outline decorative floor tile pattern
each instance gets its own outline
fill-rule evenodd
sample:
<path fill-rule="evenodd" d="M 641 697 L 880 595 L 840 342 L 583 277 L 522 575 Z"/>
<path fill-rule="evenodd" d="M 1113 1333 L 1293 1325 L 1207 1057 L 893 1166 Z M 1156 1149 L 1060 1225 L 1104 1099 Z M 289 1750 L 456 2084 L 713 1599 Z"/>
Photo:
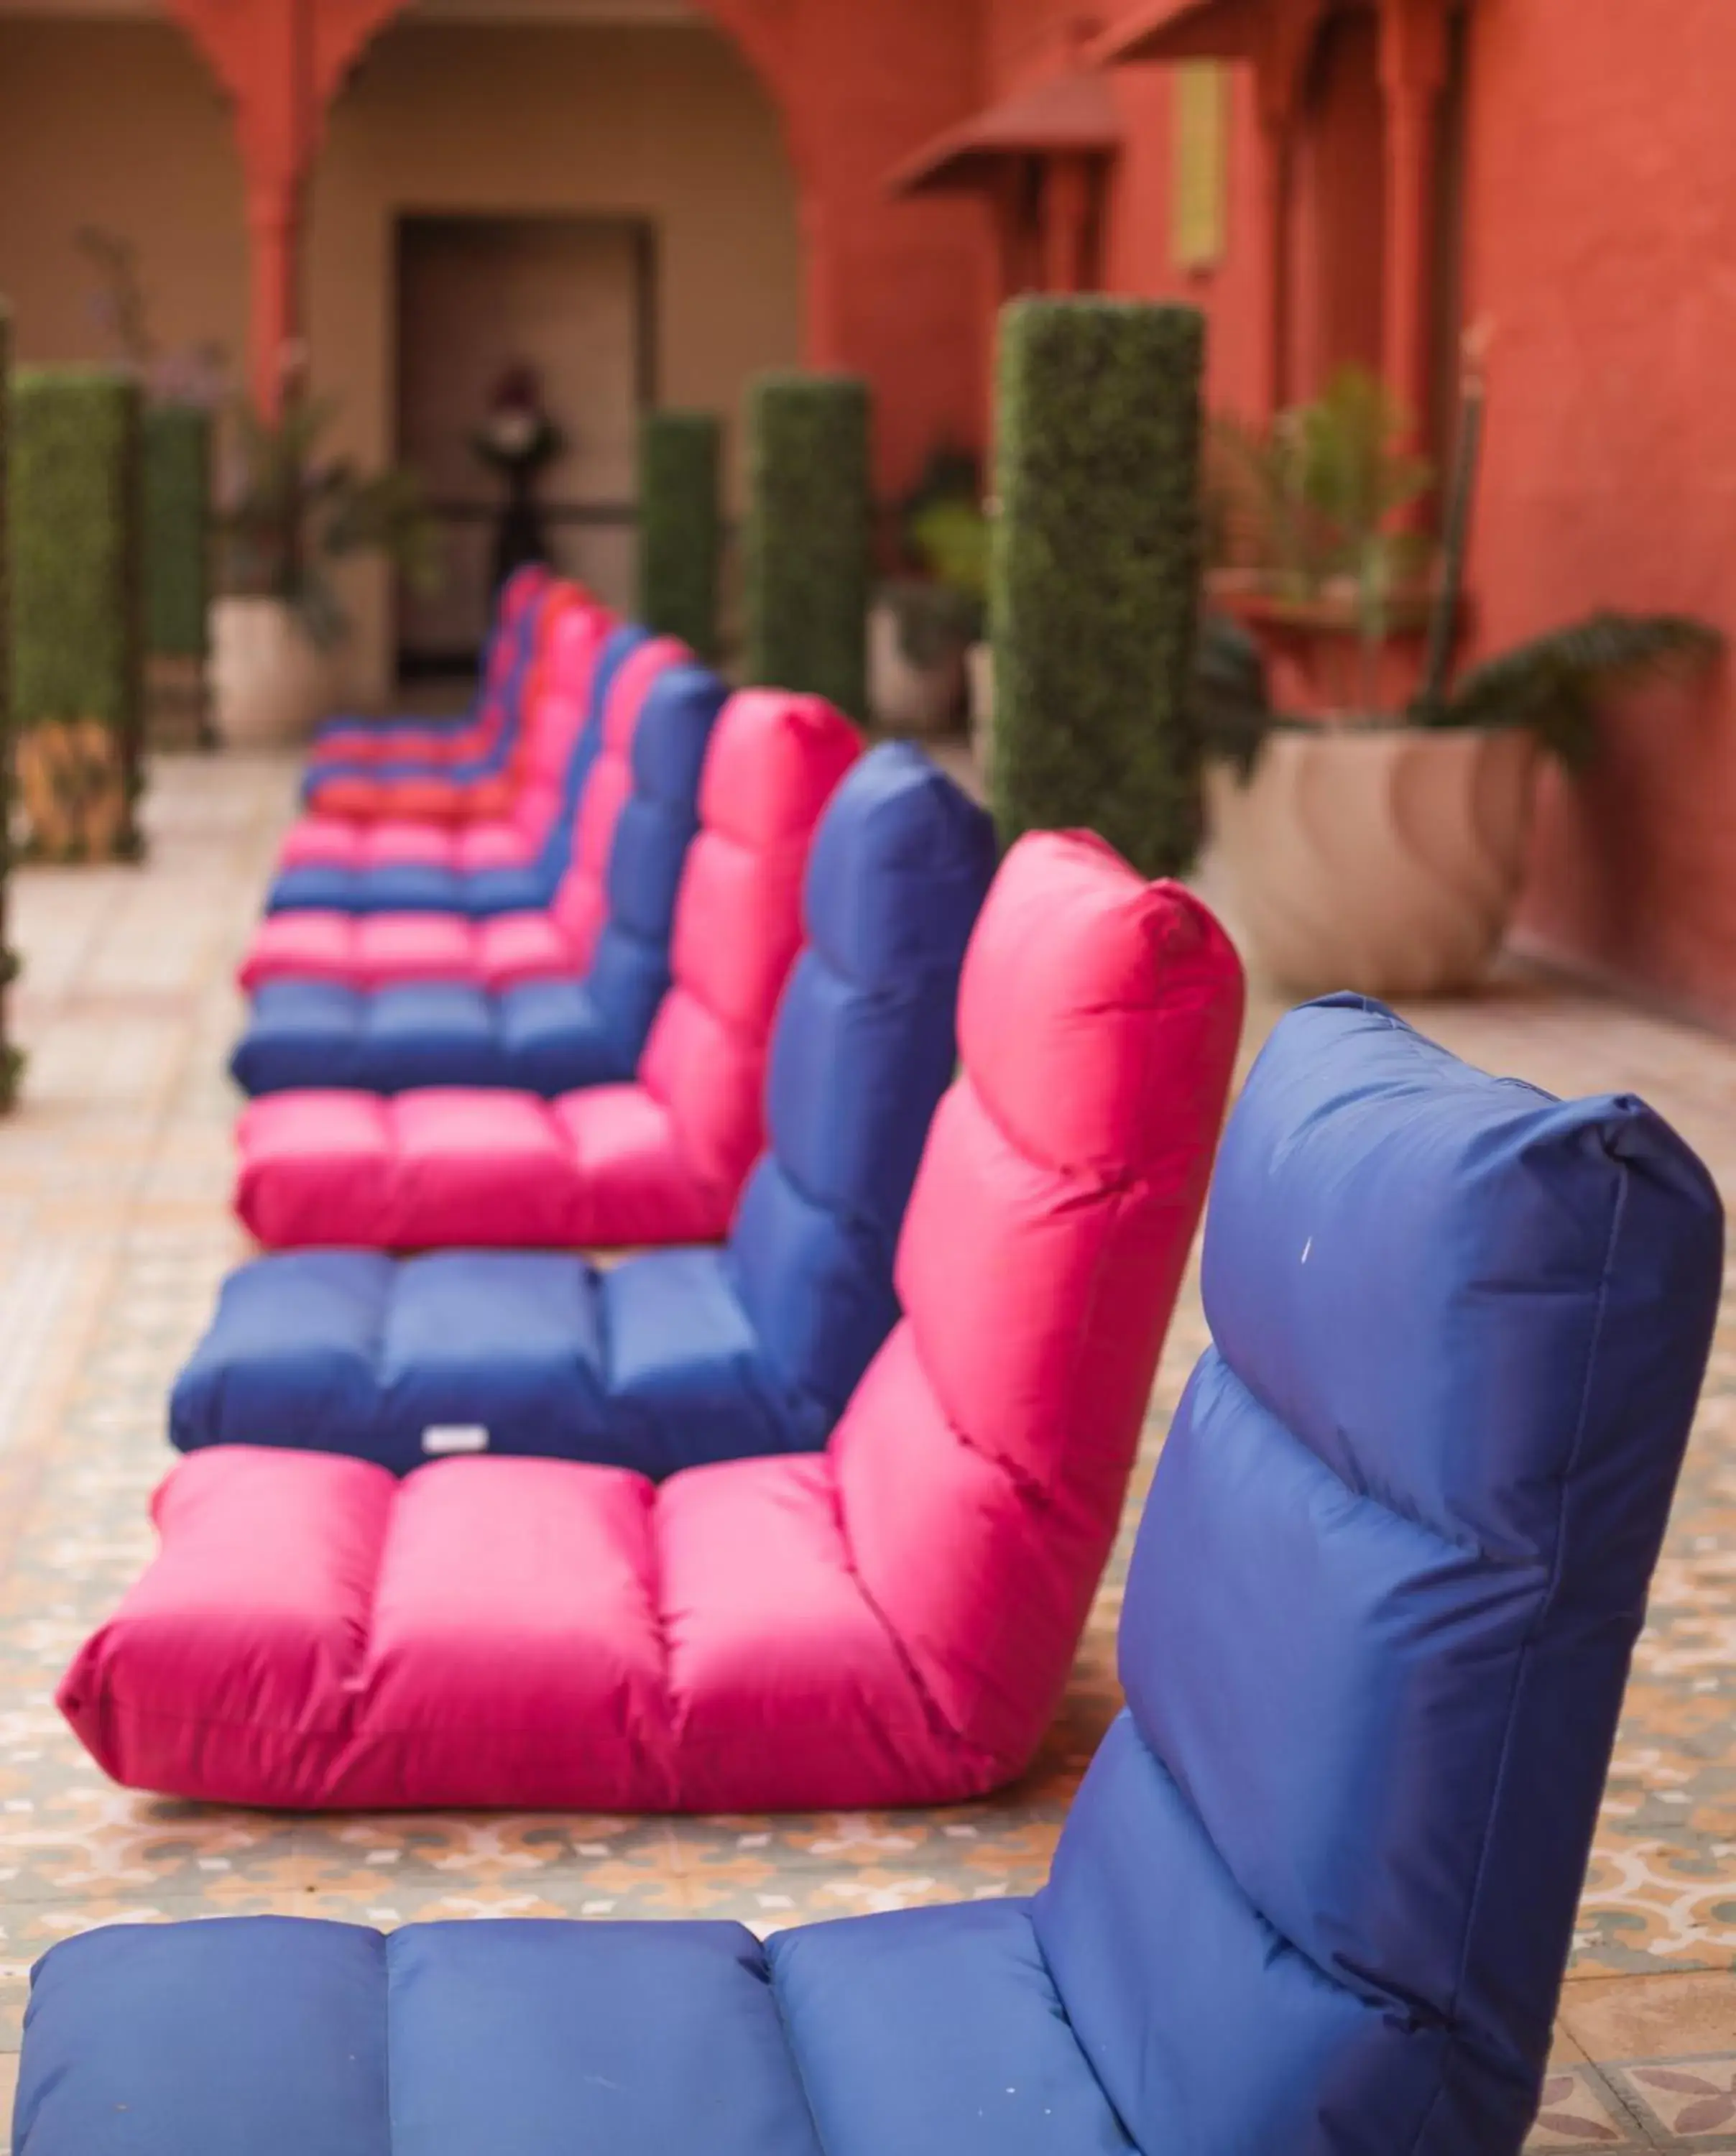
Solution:
<path fill-rule="evenodd" d="M 218 1280 L 247 1249 L 225 1212 L 235 1098 L 222 1068 L 240 1016 L 228 976 L 253 921 L 294 788 L 286 762 L 187 756 L 159 759 L 147 807 L 152 853 L 144 869 L 23 871 L 17 879 L 13 937 L 25 958 L 15 1018 L 30 1060 L 22 1111 L 0 1126 L 0 2103 L 32 1957 L 56 1938 L 97 1922 L 253 1911 L 305 1912 L 387 1925 L 429 1915 L 730 1916 L 763 1931 L 805 1917 L 1028 1892 L 1041 1881 L 1077 1779 L 1118 1703 L 1113 1638 L 1130 1535 L 1168 1414 L 1206 1335 L 1191 1277 L 1171 1332 L 1128 1517 L 1060 1718 L 1032 1773 L 1011 1791 L 944 1813 L 674 1821 L 540 1816 L 280 1817 L 187 1806 L 115 1791 L 85 1758 L 54 1712 L 52 1690 L 73 1649 L 149 1557 L 148 1493 L 168 1463 L 162 1423 L 168 1383 L 207 1318 Z M 1630 1693 L 1580 1919 L 1559 2049 L 1534 2148 L 1736 2151 L 1736 1296 L 1728 1294 L 1713 1366 Z M 1474 1002 L 1431 1008 L 1423 1022 L 1469 1058 L 1564 1091 L 1623 1086 L 1644 1093 L 1703 1151 L 1727 1193 L 1736 1192 L 1736 1048 L 1596 998 L 1516 975 Z M 1262 1006 L 1250 1021 L 1250 1049 L 1273 1015 Z"/>

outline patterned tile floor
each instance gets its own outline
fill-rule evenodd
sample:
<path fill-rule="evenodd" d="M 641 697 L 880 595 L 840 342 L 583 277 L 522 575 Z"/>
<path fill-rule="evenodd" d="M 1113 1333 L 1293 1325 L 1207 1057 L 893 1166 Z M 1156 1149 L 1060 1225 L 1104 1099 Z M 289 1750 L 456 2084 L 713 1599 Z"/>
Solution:
<path fill-rule="evenodd" d="M 1112 1643 L 1127 1536 L 1098 1602 L 1063 1718 L 1025 1782 L 994 1799 L 938 1814 L 660 1821 L 611 1817 L 277 1818 L 151 1800 L 110 1789 L 61 1727 L 50 1697 L 61 1667 L 150 1553 L 146 1497 L 167 1462 L 161 1416 L 169 1381 L 207 1318 L 218 1278 L 244 1251 L 225 1210 L 233 1100 L 222 1064 L 238 1021 L 229 968 L 250 924 L 293 788 L 288 763 L 184 756 L 159 761 L 149 802 L 151 860 L 143 870 L 26 871 L 16 880 L 14 939 L 26 962 L 15 1014 L 30 1060 L 23 1111 L 0 1127 L 0 2104 L 4 2102 L 30 1959 L 53 1940 L 95 1922 L 230 1912 L 308 1912 L 388 1924 L 420 1916 L 728 1914 L 764 1929 L 799 1918 L 1027 1891 L 1041 1880 L 1073 1784 L 1116 1703 Z M 1628 1702 L 1587 1890 L 1537 2149 L 1736 2151 L 1736 1307 L 1731 1300 Z M 1550 984 L 1514 977 L 1474 1002 L 1432 1009 L 1425 1022 L 1465 1055 L 1560 1090 L 1632 1086 L 1672 1118 L 1736 1192 L 1736 1048 Z M 1130 1530 L 1167 1414 L 1204 1332 L 1191 1288 L 1173 1327 L 1129 1519 Z M 1251 1044 L 1273 1015 L 1256 1010 Z"/>

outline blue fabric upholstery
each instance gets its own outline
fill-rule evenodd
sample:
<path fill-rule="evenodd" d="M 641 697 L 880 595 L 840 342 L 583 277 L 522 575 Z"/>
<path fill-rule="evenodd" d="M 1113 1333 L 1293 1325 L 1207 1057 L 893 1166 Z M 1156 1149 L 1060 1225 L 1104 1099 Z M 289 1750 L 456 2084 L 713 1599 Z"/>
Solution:
<path fill-rule="evenodd" d="M 1116 2156 L 1131 2148 L 1073 2037 L 1037 1948 L 1027 1903 L 1006 1902 L 846 1920 L 758 1940 L 735 1923 L 505 1921 L 411 1924 L 391 1935 L 309 1919 L 256 1917 L 95 1931 L 57 1947 L 38 1968 L 14 2117 L 16 2156 Z"/>
<path fill-rule="evenodd" d="M 463 872 L 436 865 L 402 864 L 369 870 L 314 864 L 285 869 L 275 877 L 267 893 L 265 912 L 314 910 L 353 913 L 434 911 L 457 912 L 479 920 L 506 912 L 538 910 L 550 905 L 566 864 L 585 782 L 600 744 L 602 714 L 616 672 L 651 633 L 636 624 L 622 624 L 606 639 L 594 669 L 586 716 L 568 759 L 560 803 L 544 844 L 533 860 L 515 867 Z"/>
<path fill-rule="evenodd" d="M 284 979 L 260 988 L 229 1066 L 238 1083 L 253 1095 L 304 1087 L 338 1086 L 387 1094 L 424 1086 L 453 1085 L 510 1087 L 551 1096 L 632 1075 L 669 978 L 669 943 L 683 865 L 698 822 L 698 793 L 712 725 L 727 695 L 722 681 L 703 667 L 671 667 L 650 688 L 635 730 L 632 755 L 632 789 L 617 824 L 605 877 L 607 911 L 585 979 L 531 982 L 496 995 L 463 983 L 417 983 L 366 993 L 314 980 Z"/>
<path fill-rule="evenodd" d="M 1138 1537 L 1120 1628 L 1127 1703 L 1083 1783 L 1040 1896 L 797 1928 L 760 1945 L 729 1923 L 412 1925 L 392 1935 L 271 1917 L 94 1932 L 54 1948 L 37 1968 L 19 2078 L 16 2156 L 463 2156 L 483 2146 L 540 2156 L 591 2146 L 644 2156 L 1518 2156 L 1538 2101 L 1559 1988 L 1624 1682 L 1709 1347 L 1722 1273 L 1721 1208 L 1701 1164 L 1642 1104 L 1621 1096 L 1568 1104 L 1466 1069 L 1378 1006 L 1338 997 L 1285 1019 L 1257 1063 L 1226 1132 L 1206 1228 L 1203 1286 L 1213 1337 L 1175 1417 Z"/>
<path fill-rule="evenodd" d="M 559 1255 L 444 1253 L 401 1261 L 346 1250 L 268 1255 L 230 1276 L 210 1331 L 174 1388 L 170 1434 L 182 1450 L 234 1441 L 349 1452 L 407 1472 L 453 1428 L 486 1431 L 489 1450 L 605 1461 L 660 1476 L 704 1460 L 820 1447 L 896 1317 L 893 1254 L 929 1121 L 955 1069 L 954 1011 L 964 950 L 993 871 L 995 848 L 989 819 L 914 747 L 888 744 L 862 759 L 828 808 L 810 856 L 804 891 L 807 943 L 780 1009 L 768 1081 L 769 1138 L 724 1249 L 653 1251 L 597 1276 L 583 1260 Z"/>
<path fill-rule="evenodd" d="M 1336 998 L 1288 1017 L 1261 1057 L 1225 1137 L 1207 1219 L 1202 1287 L 1214 1343 L 1196 1369 L 1165 1446 L 1133 1562 L 1120 1630 L 1127 1710 L 1086 1778 L 1036 1916 L 1038 1937 L 1093 2066 L 1139 2148 L 1488 2156 L 1519 2148 L 1535 2102 L 1622 1690 L 1708 1348 L 1721 1275 L 1721 1209 L 1700 1163 L 1641 1103 L 1618 1096 L 1568 1104 L 1467 1069 L 1377 1006 Z"/>
<path fill-rule="evenodd" d="M 506 708 L 505 721 L 485 750 L 473 757 L 436 762 L 412 757 L 359 758 L 334 755 L 311 764 L 303 778 L 304 800 L 332 778 L 400 778 L 433 773 L 461 785 L 489 777 L 504 767 L 522 727 L 524 693 L 535 651 L 543 604 L 540 598 L 527 604 L 510 627 L 492 627 L 482 658 L 479 677 L 484 685 L 489 680 L 499 639 L 510 639 L 510 659 L 500 692 Z M 330 742 L 363 726 L 373 739 L 390 741 L 394 734 L 454 733 L 477 722 L 487 698 L 486 688 L 464 714 L 438 718 L 407 717 L 368 721 L 343 716 L 326 721 L 315 731 L 315 744 Z"/>

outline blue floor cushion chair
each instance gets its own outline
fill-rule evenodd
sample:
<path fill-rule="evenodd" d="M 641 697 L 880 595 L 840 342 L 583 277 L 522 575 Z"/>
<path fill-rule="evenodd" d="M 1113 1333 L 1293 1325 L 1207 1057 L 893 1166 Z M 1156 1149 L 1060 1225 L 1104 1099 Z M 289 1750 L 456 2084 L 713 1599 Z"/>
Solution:
<path fill-rule="evenodd" d="M 602 713 L 615 677 L 636 650 L 652 641 L 648 630 L 629 623 L 610 633 L 592 670 L 586 716 L 566 752 L 556 803 L 545 832 L 531 859 L 510 865 L 463 870 L 443 861 L 405 861 L 359 867 L 341 863 L 309 862 L 282 868 L 268 889 L 265 912 L 310 910 L 349 912 L 460 912 L 479 920 L 506 912 L 535 910 L 550 905 L 565 869 L 586 779 L 600 742 Z"/>
<path fill-rule="evenodd" d="M 1343 998 L 1307 1007 L 1280 1024 L 1226 1133 L 1206 1226 L 1202 1291 L 1212 1336 L 1174 1419 L 1134 1553 L 1119 1630 L 1126 1700 L 1072 1807 L 1047 1885 L 1034 1897 L 852 1918 L 755 1938 L 730 1922 L 504 1922 L 410 1924 L 389 1937 L 341 1923 L 265 1917 L 97 1930 L 54 1948 L 34 1972 L 15 2116 L 14 2156 L 1517 2156 L 1537 2107 L 1561 1977 L 1627 1671 L 1708 1349 L 1723 1267 L 1719 1203 L 1699 1163 L 1641 1103 L 1617 1096 L 1569 1104 L 1467 1069 L 1379 1007 Z"/>
<path fill-rule="evenodd" d="M 955 1067 L 955 1009 L 963 952 L 995 868 L 991 821 L 916 747 L 887 743 L 862 759 L 828 806 L 808 861 L 802 897 L 806 944 L 780 1006 L 767 1082 L 768 1147 L 744 1192 L 725 1246 L 653 1250 L 603 1271 L 564 1253 L 444 1251 L 401 1261 L 365 1250 L 300 1250 L 255 1260 L 226 1281 L 213 1326 L 173 1389 L 170 1430 L 182 1450 L 228 1442 L 351 1453 L 403 1472 L 444 1451 L 480 1450 L 594 1460 L 661 1476 L 702 1460 L 819 1448 L 898 1314 L 891 1275 L 899 1228 L 931 1117 Z"/>
<path fill-rule="evenodd" d="M 463 713 L 438 716 L 332 717 L 316 727 L 302 792 L 310 806 L 322 786 L 338 777 L 376 781 L 406 776 L 433 776 L 458 786 L 504 771 L 519 739 L 526 682 L 535 657 L 541 601 L 551 584 L 548 571 L 533 565 L 514 572 L 501 589 L 481 654 L 475 699 Z"/>
<path fill-rule="evenodd" d="M 268 981 L 255 992 L 248 1025 L 231 1059 L 231 1073 L 249 1095 L 323 1086 L 390 1093 L 433 1085 L 497 1086 L 553 1095 L 632 1075 L 669 977 L 669 944 L 681 873 L 699 819 L 698 799 L 706 747 L 725 693 L 723 683 L 704 669 L 678 665 L 661 673 L 646 696 L 627 750 L 592 755 L 591 776 L 600 777 L 612 752 L 627 757 L 621 807 L 598 870 L 605 914 L 585 978 L 539 978 L 496 994 L 463 982 L 424 982 L 367 991 L 313 978 Z"/>

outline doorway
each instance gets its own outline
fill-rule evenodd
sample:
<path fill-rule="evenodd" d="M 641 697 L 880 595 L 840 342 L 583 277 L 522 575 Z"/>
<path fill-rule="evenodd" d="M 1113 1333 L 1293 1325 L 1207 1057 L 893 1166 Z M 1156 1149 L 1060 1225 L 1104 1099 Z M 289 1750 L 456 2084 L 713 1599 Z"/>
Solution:
<path fill-rule="evenodd" d="M 639 411 L 655 395 L 653 232 L 643 220 L 611 218 L 418 214 L 400 217 L 397 234 L 397 457 L 418 473 L 438 526 L 444 577 L 433 594 L 398 593 L 397 641 L 401 675 L 469 672 L 474 667 L 489 616 L 494 545 L 504 486 L 473 446 L 499 382 L 514 369 L 531 372 L 562 446 L 539 477 L 536 495 L 555 566 L 623 610 L 632 601 L 636 443 Z"/>
<path fill-rule="evenodd" d="M 1329 13 L 1319 27 L 1306 80 L 1296 141 L 1290 239 L 1293 300 L 1287 368 L 1288 394 L 1295 400 L 1317 396 L 1339 369 L 1350 364 L 1378 372 L 1382 352 L 1386 191 L 1385 106 L 1380 73 L 1380 20 L 1371 6 L 1352 3 Z"/>

